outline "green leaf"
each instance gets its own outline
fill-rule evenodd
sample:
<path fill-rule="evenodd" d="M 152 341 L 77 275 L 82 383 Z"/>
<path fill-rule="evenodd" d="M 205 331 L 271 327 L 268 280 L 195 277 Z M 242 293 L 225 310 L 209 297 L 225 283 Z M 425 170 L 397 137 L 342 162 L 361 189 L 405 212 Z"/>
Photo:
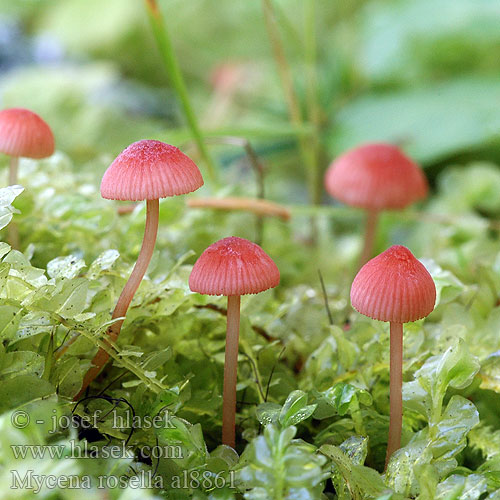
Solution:
<path fill-rule="evenodd" d="M 4 257 L 11 249 L 10 245 L 9 245 L 5 242 L 1 242 L 0 240 L 0 259 Z"/>
<path fill-rule="evenodd" d="M 498 139 L 497 131 L 500 127 L 500 117 L 491 112 L 491 102 L 498 102 L 500 98 L 500 83 L 496 80 L 469 79 L 471 80 L 452 81 L 424 88 L 396 91 L 386 94 L 366 94 L 350 103 L 336 114 L 337 126 L 331 137 L 331 153 L 335 155 L 364 142 L 377 141 L 404 143 L 406 151 L 413 157 L 423 162 L 432 162 L 449 155 L 483 146 Z M 375 134 L 373 127 L 374 116 L 377 124 Z M 456 106 L 456 102 L 462 102 L 462 106 Z"/>
<path fill-rule="evenodd" d="M 476 71 L 484 73 L 489 48 L 497 46 L 499 39 L 497 27 L 500 21 L 500 15 L 494 3 L 487 0 L 443 0 L 436 2 L 429 0 L 411 0 L 404 2 L 372 5 L 368 4 L 361 11 L 362 25 L 360 65 L 369 81 L 397 82 L 418 85 L 419 82 L 440 76 L 446 78 L 454 74 L 467 74 Z M 498 67 L 498 61 L 486 64 L 494 72 Z"/>
<path fill-rule="evenodd" d="M 57 364 L 54 376 L 54 381 L 58 389 L 59 394 L 64 396 L 71 397 L 75 395 L 81 387 L 81 383 L 84 375 L 80 362 L 76 357 L 63 360 Z"/>
<path fill-rule="evenodd" d="M 279 423 L 280 414 L 282 410 L 282 408 L 279 404 L 266 402 L 259 405 L 256 410 L 256 416 L 259 422 L 263 425 L 273 424 L 276 425 Z"/>
<path fill-rule="evenodd" d="M 55 390 L 51 383 L 32 375 L 22 375 L 20 376 L 11 378 L 5 381 L 0 384 L 0 413 L 20 406 L 31 401 L 54 394 Z"/>
<path fill-rule="evenodd" d="M 120 255 L 117 250 L 110 249 L 105 251 L 99 255 L 97 259 L 92 263 L 88 271 L 87 276 L 90 279 L 96 279 L 100 274 L 103 271 L 109 270 L 113 265 Z"/>
<path fill-rule="evenodd" d="M 169 414 L 168 423 L 164 428 L 155 428 L 156 435 L 169 445 L 181 444 L 183 450 L 182 457 L 179 461 L 186 467 L 190 464 L 193 466 L 205 463 L 206 459 L 208 455 L 208 451 L 202 435 L 200 424 L 192 425 L 188 421 Z"/>
<path fill-rule="evenodd" d="M 9 187 L 0 188 L 0 208 L 8 207 L 12 204 L 15 199 L 24 191 L 23 187 L 18 185 L 8 186 Z M 3 227 L 5 226 L 1 226 L 0 229 Z"/>
<path fill-rule="evenodd" d="M 315 418 L 322 419 L 330 417 L 336 414 L 343 416 L 348 413 L 352 415 L 359 414 L 360 409 L 360 405 L 369 406 L 372 404 L 372 396 L 367 391 L 346 383 L 340 382 L 327 390 L 317 394 L 318 400 L 317 410 L 314 414 Z"/>
<path fill-rule="evenodd" d="M 11 250 L 4 259 L 4 263 L 9 263 L 11 266 L 10 275 L 21 278 L 22 280 L 35 287 L 39 287 L 47 283 L 47 279 L 44 270 L 33 267 L 24 254 L 16 250 Z"/>
<path fill-rule="evenodd" d="M 439 480 L 436 468 L 429 464 L 423 464 L 415 467 L 414 472 L 418 482 L 420 489 L 420 493 L 417 500 L 434 500 L 436 496 L 436 490 Z"/>
<path fill-rule="evenodd" d="M 431 428 L 432 445 L 432 450 L 434 458 L 448 459 L 454 456 L 466 447 L 466 437 L 470 430 L 479 423 L 479 413 L 475 406 L 468 400 L 455 394 L 450 400 L 438 423 Z"/>
<path fill-rule="evenodd" d="M 458 389 L 462 389 L 470 385 L 474 377 L 479 370 L 480 366 L 478 359 L 470 353 L 463 339 L 459 339 L 455 345 L 450 347 L 441 355 L 434 356 L 428 359 L 422 367 L 414 374 L 424 389 L 429 392 L 434 400 L 442 399 L 448 387 Z"/>
<path fill-rule="evenodd" d="M 32 375 L 40 378 L 43 373 L 44 369 L 44 358 L 35 352 L 29 351 L 16 351 L 14 352 L 10 352 L 0 355 L 0 379 L 4 380 L 23 375 Z"/>
<path fill-rule="evenodd" d="M 14 200 L 24 189 L 20 186 L 10 186 L 5 188 L 0 188 L 0 230 L 7 226 L 12 219 L 13 215 L 16 210 L 10 205 Z"/>
<path fill-rule="evenodd" d="M 354 464 L 359 465 L 363 465 L 367 456 L 368 452 L 368 437 L 358 436 L 352 436 L 340 444 L 340 448 Z"/>
<path fill-rule="evenodd" d="M 55 287 L 51 287 L 50 291 L 51 297 L 46 299 L 45 295 L 41 299 L 36 301 L 37 308 L 54 312 L 67 319 L 73 318 L 83 312 L 87 306 L 87 298 L 89 286 L 89 281 L 85 278 L 76 278 L 74 279 L 67 279 L 59 281 Z"/>
<path fill-rule="evenodd" d="M 279 419 L 280 424 L 285 427 L 293 425 L 296 425 L 310 417 L 316 409 L 317 405 L 307 405 L 308 395 L 302 391 L 298 390 L 292 392 L 288 397 L 280 412 Z"/>
<path fill-rule="evenodd" d="M 237 477 L 243 488 L 249 490 L 244 497 L 254 500 L 260 498 L 302 498 L 314 500 L 322 489 L 322 482 L 324 478 L 322 466 L 326 461 L 325 457 L 315 454 L 315 447 L 299 440 L 293 440 L 297 430 L 294 426 L 279 429 L 271 424 L 265 427 L 264 434 L 254 439 L 246 449 L 240 461 L 244 465 L 237 472 Z"/>
<path fill-rule="evenodd" d="M 0 305 L 0 338 L 5 339 L 9 339 L 13 337 L 16 333 L 20 320 L 20 314 L 21 310 L 19 306 L 14 304 L 10 304 L 5 301 L 4 304 Z"/>
<path fill-rule="evenodd" d="M 421 259 L 421 261 L 433 278 L 436 288 L 436 307 L 441 303 L 446 303 L 455 299 L 465 289 L 465 285 L 448 270 L 443 270 L 436 262 L 431 259 Z"/>
<path fill-rule="evenodd" d="M 481 368 L 479 374 L 481 378 L 481 388 L 485 389 L 489 389 L 498 393 L 500 393 L 500 351 L 489 354 L 486 359 L 483 360 Z"/>
<path fill-rule="evenodd" d="M 455 474 L 449 477 L 444 481 L 438 485 L 436 493 L 436 500 L 478 500 L 482 494 L 486 492 L 487 488 L 487 482 L 485 477 L 477 474 L 472 474 L 466 477 Z"/>
<path fill-rule="evenodd" d="M 85 267 L 85 263 L 83 259 L 78 258 L 72 255 L 64 257 L 58 257 L 50 261 L 47 265 L 47 273 L 50 278 L 62 278 L 71 279 L 77 277 L 82 269 Z"/>
<path fill-rule="evenodd" d="M 331 459 L 333 465 L 332 472 L 332 480 L 339 495 L 339 499 L 346 499 L 350 498 L 357 499 L 362 499 L 368 497 L 374 497 L 381 494 L 386 488 L 382 479 L 376 471 L 367 467 L 353 463 L 351 459 L 338 447 L 330 445 L 324 445 L 320 448 L 320 452 Z"/>
<path fill-rule="evenodd" d="M 479 422 L 479 413 L 473 403 L 459 395 L 453 395 L 443 411 L 442 407 L 447 387 L 463 388 L 468 386 L 479 367 L 477 359 L 469 354 L 463 341 L 459 340 L 457 344 L 449 348 L 442 355 L 429 358 L 423 366 L 414 374 L 418 381 L 406 383 L 404 388 L 405 406 L 411 407 L 427 417 L 429 426 L 415 434 L 408 444 L 393 454 L 387 468 L 387 480 L 389 485 L 397 491 L 409 495 L 417 495 L 420 491 L 420 481 L 427 489 L 427 493 L 432 490 L 436 478 L 441 479 L 457 466 L 456 456 L 465 448 L 467 435 Z M 427 467 L 432 465 L 434 469 Z"/>
<path fill-rule="evenodd" d="M 51 331 L 53 327 L 53 320 L 48 312 L 40 311 L 31 311 L 21 317 L 17 330 L 12 340 L 19 340 L 43 333 L 47 333 Z"/>

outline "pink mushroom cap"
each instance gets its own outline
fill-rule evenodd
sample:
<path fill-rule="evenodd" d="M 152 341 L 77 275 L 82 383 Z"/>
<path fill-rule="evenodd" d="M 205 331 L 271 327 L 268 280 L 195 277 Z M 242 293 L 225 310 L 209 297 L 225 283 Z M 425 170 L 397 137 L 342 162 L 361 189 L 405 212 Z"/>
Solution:
<path fill-rule="evenodd" d="M 255 294 L 277 286 L 280 280 L 280 273 L 275 263 L 264 251 L 260 246 L 248 240 L 236 237 L 227 237 L 212 244 L 200 255 L 193 268 L 189 278 L 189 286 L 192 291 L 208 295 L 219 295 L 232 296 L 248 294 Z"/>
<path fill-rule="evenodd" d="M 426 197 L 428 192 L 428 185 L 427 180 L 421 168 L 409 158 L 396 146 L 382 143 L 375 143 L 360 146 L 345 153 L 337 158 L 329 167 L 325 175 L 325 186 L 328 193 L 333 197 L 349 205 L 371 210 L 400 209 Z"/>
<path fill-rule="evenodd" d="M 362 314 L 377 320 L 398 323 L 412 322 L 425 317 L 433 311 L 436 298 L 436 289 L 433 279 L 427 270 L 413 255 L 405 246 L 395 245 L 368 262 L 360 269 L 353 282 L 351 289 L 351 302 L 353 307 Z"/>
<path fill-rule="evenodd" d="M 15 157 L 24 157 L 36 159 L 44 158 L 50 156 L 54 153 L 55 146 L 53 134 L 48 124 L 37 114 L 29 110 L 21 108 L 10 108 L 0 111 L 0 151 L 8 155 Z"/>
<path fill-rule="evenodd" d="M 107 199 L 135 201 L 144 200 L 151 200 L 193 192 L 203 185 L 204 181 L 198 168 L 190 158 L 175 147 L 156 140 L 141 140 L 130 145 L 121 153 L 115 159 L 105 172 L 101 184 L 101 195 Z"/>

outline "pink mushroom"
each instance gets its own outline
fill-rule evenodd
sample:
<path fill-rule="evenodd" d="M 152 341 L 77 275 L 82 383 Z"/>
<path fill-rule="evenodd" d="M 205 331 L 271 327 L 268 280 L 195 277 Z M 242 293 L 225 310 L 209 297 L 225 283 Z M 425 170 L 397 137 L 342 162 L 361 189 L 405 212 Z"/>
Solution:
<path fill-rule="evenodd" d="M 386 458 L 386 467 L 392 453 L 400 448 L 402 424 L 402 375 L 403 353 L 403 323 L 412 322 L 425 317 L 433 311 L 436 298 L 436 288 L 431 275 L 406 247 L 397 245 L 391 247 L 365 264 L 356 275 L 351 288 L 351 302 L 353 307 L 362 314 L 377 320 L 390 322 L 390 420 L 388 444 Z"/>
<path fill-rule="evenodd" d="M 409 158 L 397 146 L 381 143 L 362 145 L 343 154 L 332 163 L 325 174 L 325 186 L 328 193 L 333 197 L 351 206 L 358 207 L 366 210 L 367 214 L 364 244 L 360 259 L 360 267 L 370 259 L 372 254 L 379 211 L 401 209 L 427 196 L 428 184 L 425 176 L 420 167 Z"/>
<path fill-rule="evenodd" d="M 18 181 L 18 173 L 19 157 L 26 157 L 36 159 L 44 158 L 52 155 L 55 147 L 53 134 L 49 126 L 40 116 L 33 112 L 22 108 L 11 108 L 0 111 L 0 152 L 10 156 L 8 181 L 9 185 L 15 185 Z M 19 248 L 19 238 L 17 224 L 11 223 L 8 228 L 8 238 L 9 242 L 13 248 Z"/>
<path fill-rule="evenodd" d="M 49 126 L 40 116 L 33 112 L 22 108 L 11 108 L 0 111 L 0 151 L 10 156 L 9 181 L 9 185 L 17 184 L 17 174 L 19 157 L 25 157 L 37 159 L 43 158 L 53 155 L 55 146 L 53 134 Z"/>
<path fill-rule="evenodd" d="M 201 255 L 194 265 L 189 280 L 190 289 L 195 292 L 210 295 L 223 295 L 228 297 L 226 346 L 225 357 L 223 395 L 223 418 L 222 439 L 223 443 L 234 448 L 235 444 L 235 420 L 236 398 L 237 366 L 240 314 L 240 296 L 247 294 L 256 294 L 278 285 L 280 280 L 280 273 L 274 261 L 257 245 L 245 239 L 234 237 L 229 237 L 218 241 L 207 248 Z"/>
<path fill-rule="evenodd" d="M 193 192 L 203 185 L 203 178 L 198 168 L 191 159 L 175 147 L 156 140 L 141 140 L 130 145 L 117 157 L 105 172 L 101 185 L 101 195 L 108 199 L 133 201 L 146 200 L 147 209 L 145 231 L 142 246 L 135 266 L 118 300 L 111 319 L 124 318 L 130 303 L 144 276 L 152 256 L 157 234 L 159 214 L 159 198 L 174 196 Z M 92 361 L 92 365 L 84 378 L 82 387 L 75 399 L 79 397 L 101 370 L 110 357 L 103 349 L 99 349 Z M 123 319 L 115 322 L 107 332 L 109 339 L 116 341 L 123 323 Z"/>

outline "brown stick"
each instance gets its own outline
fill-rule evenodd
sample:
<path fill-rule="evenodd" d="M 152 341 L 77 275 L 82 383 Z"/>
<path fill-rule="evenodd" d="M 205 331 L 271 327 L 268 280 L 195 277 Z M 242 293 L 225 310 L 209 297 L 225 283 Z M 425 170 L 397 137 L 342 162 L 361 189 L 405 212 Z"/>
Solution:
<path fill-rule="evenodd" d="M 401 444 L 402 422 L 402 375 L 403 353 L 403 324 L 390 322 L 390 420 L 388 442 L 385 465 L 386 469 L 390 458 L 393 453 L 400 448 Z"/>
<path fill-rule="evenodd" d="M 227 323 L 224 375 L 223 394 L 223 412 L 222 443 L 235 448 L 235 423 L 236 401 L 237 367 L 240 315 L 240 296 L 228 296 Z"/>
<path fill-rule="evenodd" d="M 228 197 L 226 198 L 190 198 L 187 202 L 187 206 L 194 208 L 208 208 L 220 210 L 231 211 L 235 210 L 248 211 L 261 216 L 273 216 L 278 217 L 284 220 L 289 220 L 291 216 L 290 210 L 278 204 L 269 201 L 250 198 Z"/>
<path fill-rule="evenodd" d="M 147 209 L 145 231 L 142 246 L 136 263 L 131 274 L 120 295 L 112 315 L 112 319 L 121 318 L 125 317 L 128 308 L 145 274 L 151 259 L 156 239 L 158 229 L 159 211 L 159 199 L 154 200 L 147 200 Z M 109 354 L 100 348 L 92 361 L 92 366 L 85 375 L 81 389 L 75 397 L 75 400 L 79 398 L 90 384 L 97 376 L 109 359 Z M 124 320 L 122 319 L 115 322 L 108 330 L 107 335 L 112 341 L 116 341 L 119 335 Z"/>

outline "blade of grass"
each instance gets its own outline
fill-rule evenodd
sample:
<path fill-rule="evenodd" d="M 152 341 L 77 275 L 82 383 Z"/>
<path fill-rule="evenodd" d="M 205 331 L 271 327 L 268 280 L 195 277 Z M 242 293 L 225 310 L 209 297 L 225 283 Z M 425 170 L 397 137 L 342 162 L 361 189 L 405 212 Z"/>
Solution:
<path fill-rule="evenodd" d="M 287 59 L 279 31 L 278 23 L 275 12 L 273 7 L 272 0 L 262 0 L 263 9 L 265 22 L 273 53 L 284 91 L 291 121 L 294 126 L 301 130 L 304 121 L 302 115 L 298 99 L 295 91 L 291 69 Z M 319 187 L 319 175 L 318 164 L 314 150 L 314 140 L 311 140 L 311 136 L 300 134 L 298 137 L 298 143 L 301 160 L 306 168 L 306 172 L 309 195 L 311 202 L 315 205 L 319 205 L 321 200 L 321 191 Z M 311 242 L 317 241 L 317 224 L 313 216 L 310 221 L 311 235 Z"/>
<path fill-rule="evenodd" d="M 296 28 L 295 28 L 286 14 L 283 6 L 278 4 L 274 4 L 274 9 L 276 16 L 278 22 L 284 34 L 284 39 L 288 46 L 299 53 L 303 53 L 304 48 L 302 38 Z"/>
<path fill-rule="evenodd" d="M 290 66 L 287 59 L 279 31 L 278 24 L 275 11 L 271 0 L 262 0 L 265 22 L 273 53 L 283 87 L 291 121 L 294 126 L 299 130 L 303 128 L 303 119 L 298 99 L 295 90 Z M 300 134 L 298 138 L 300 155 L 307 169 L 307 173 L 309 193 L 312 203 L 319 204 L 320 200 L 320 189 L 315 185 L 319 184 L 319 175 L 316 155 L 311 147 L 312 141 L 310 135 Z"/>
<path fill-rule="evenodd" d="M 313 192 L 312 199 L 314 203 L 318 204 L 321 198 L 322 185 L 320 181 L 319 152 L 319 148 L 320 144 L 318 139 L 320 131 L 320 110 L 317 97 L 318 86 L 317 79 L 317 52 L 316 29 L 316 0 L 307 0 L 304 5 L 305 44 L 305 54 L 306 96 L 308 119 L 309 123 L 313 129 L 310 146 L 313 166 L 311 176 L 311 181 Z"/>
<path fill-rule="evenodd" d="M 300 128 L 302 122 L 302 118 L 298 101 L 294 88 L 293 80 L 290 68 L 281 39 L 273 6 L 270 0 L 262 0 L 265 22 L 272 48 L 274 57 L 278 70 L 284 91 L 287 104 L 291 120 L 294 125 Z"/>
<path fill-rule="evenodd" d="M 203 140 L 203 136 L 191 104 L 187 90 L 177 58 L 162 15 L 156 0 L 145 0 L 145 4 L 152 30 L 160 52 L 163 61 L 182 106 L 184 113 L 200 155 L 205 162 L 208 175 L 211 181 L 217 182 L 216 168 Z"/>
<path fill-rule="evenodd" d="M 271 0 L 262 0 L 262 5 L 264 12 L 264 18 L 266 23 L 266 27 L 274 57 L 284 91 L 289 113 L 293 124 L 300 129 L 302 122 L 302 118 L 298 101 L 294 89 L 291 69 L 285 54 L 285 50 L 282 43 L 277 24 L 276 17 Z"/>

